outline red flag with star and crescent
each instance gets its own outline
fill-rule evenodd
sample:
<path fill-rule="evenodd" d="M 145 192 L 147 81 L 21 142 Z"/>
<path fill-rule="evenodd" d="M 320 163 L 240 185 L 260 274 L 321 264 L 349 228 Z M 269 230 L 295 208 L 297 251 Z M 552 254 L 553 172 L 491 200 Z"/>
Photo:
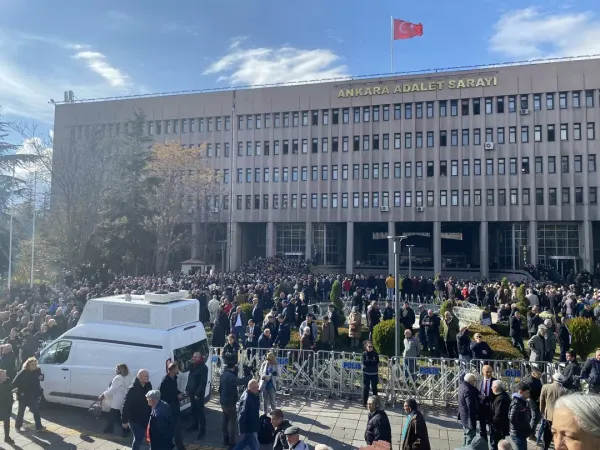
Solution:
<path fill-rule="evenodd" d="M 406 21 L 398 19 L 394 19 L 394 32 L 393 36 L 395 40 L 409 39 L 414 37 L 423 35 L 423 25 L 420 23 L 416 24 Z"/>

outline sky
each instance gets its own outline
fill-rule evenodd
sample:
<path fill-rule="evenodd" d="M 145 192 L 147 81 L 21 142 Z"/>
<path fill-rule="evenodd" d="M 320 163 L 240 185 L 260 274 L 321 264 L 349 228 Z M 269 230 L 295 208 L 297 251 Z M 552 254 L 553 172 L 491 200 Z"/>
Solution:
<path fill-rule="evenodd" d="M 220 87 L 322 79 L 350 75 L 378 74 L 390 72 L 390 16 L 424 25 L 424 36 L 393 43 L 395 72 L 556 57 L 600 54 L 600 2 L 593 0 L 541 1 L 537 2 L 509 0 L 414 1 L 304 0 L 297 2 L 266 0 L 181 0 L 170 2 L 151 0 L 102 1 L 60 0 L 0 0 L 0 99 L 5 121 L 25 121 L 36 124 L 47 134 L 52 128 L 54 110 L 49 99 L 62 100 L 64 90 L 71 90 L 81 99 L 192 90 Z"/>

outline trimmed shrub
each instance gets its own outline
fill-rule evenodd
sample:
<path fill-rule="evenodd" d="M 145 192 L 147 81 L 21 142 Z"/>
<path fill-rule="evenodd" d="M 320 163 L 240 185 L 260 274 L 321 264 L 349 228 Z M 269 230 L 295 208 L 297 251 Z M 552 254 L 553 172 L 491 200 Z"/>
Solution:
<path fill-rule="evenodd" d="M 572 337 L 572 349 L 576 351 L 578 356 L 582 358 L 586 358 L 591 353 L 600 347 L 600 328 L 590 319 L 578 317 L 569 320 L 567 325 Z"/>
<path fill-rule="evenodd" d="M 440 310 L 439 315 L 442 320 L 444 316 L 446 311 L 447 311 L 453 314 L 453 307 L 455 306 L 452 300 L 447 300 L 442 303 Z"/>
<path fill-rule="evenodd" d="M 502 336 L 500 334 L 490 327 L 481 325 L 470 325 L 469 328 L 471 338 L 476 332 L 482 335 L 484 341 L 487 342 L 494 353 L 494 359 L 501 360 L 514 360 L 518 361 L 523 359 L 523 356 L 520 351 L 513 346 L 510 338 Z"/>
<path fill-rule="evenodd" d="M 344 306 L 343 302 L 341 299 L 342 286 L 339 280 L 335 280 L 332 286 L 330 293 L 330 300 L 334 305 L 337 311 L 341 316 L 341 323 L 345 323 Z"/>
<path fill-rule="evenodd" d="M 519 311 L 524 318 L 526 318 L 529 310 L 528 305 L 527 306 L 528 300 L 527 303 L 519 302 L 516 305 Z"/>
<path fill-rule="evenodd" d="M 382 321 L 374 327 L 372 338 L 374 346 L 377 351 L 381 355 L 385 355 L 389 357 L 400 356 L 400 355 L 394 355 L 395 351 L 395 328 L 396 324 L 394 319 L 390 320 Z M 401 336 L 404 336 L 404 327 L 399 324 Z M 403 352 L 403 337 L 401 343 L 400 354 Z"/>
<path fill-rule="evenodd" d="M 249 303 L 244 303 L 240 305 L 243 313 L 245 314 L 246 318 L 246 319 L 250 319 L 252 317 L 253 305 Z M 256 324 L 258 325 L 262 328 L 262 324 Z"/>
<path fill-rule="evenodd" d="M 340 327 L 338 330 L 338 337 L 337 335 L 335 350 L 338 351 L 353 351 L 350 347 L 350 343 L 349 332 L 348 328 Z M 359 353 L 363 351 L 362 343 L 368 340 L 369 332 L 367 328 L 363 327 L 361 331 L 361 337 L 360 341 L 362 346 L 358 349 Z"/>
<path fill-rule="evenodd" d="M 503 277 L 501 281 L 501 286 L 503 290 L 509 288 L 509 283 L 507 278 L 505 277 Z"/>
<path fill-rule="evenodd" d="M 530 306 L 528 300 L 526 296 L 526 289 L 524 284 L 521 284 L 518 288 L 516 294 L 518 301 L 518 303 L 522 303 L 526 305 L 526 306 Z"/>

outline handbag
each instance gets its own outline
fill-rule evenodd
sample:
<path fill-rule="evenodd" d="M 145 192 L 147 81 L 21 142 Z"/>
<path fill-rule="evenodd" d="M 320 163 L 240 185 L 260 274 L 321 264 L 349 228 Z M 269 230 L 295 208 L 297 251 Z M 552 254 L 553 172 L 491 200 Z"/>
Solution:
<path fill-rule="evenodd" d="M 102 401 L 97 400 L 96 399 L 88 409 L 88 411 L 94 418 L 98 419 L 100 416 L 102 412 Z"/>

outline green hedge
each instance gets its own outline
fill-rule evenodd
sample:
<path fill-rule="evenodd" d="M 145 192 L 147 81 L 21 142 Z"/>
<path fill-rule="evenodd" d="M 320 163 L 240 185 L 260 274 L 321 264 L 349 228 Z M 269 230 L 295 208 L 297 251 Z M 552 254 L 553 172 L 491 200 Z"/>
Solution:
<path fill-rule="evenodd" d="M 249 303 L 244 303 L 238 306 L 242 307 L 241 308 L 246 317 L 246 319 L 248 319 L 252 318 L 253 305 Z M 257 324 L 260 326 L 262 326 L 262 324 Z"/>
<path fill-rule="evenodd" d="M 571 348 L 575 350 L 578 356 L 582 358 L 586 358 L 591 353 L 600 347 L 600 328 L 590 319 L 578 317 L 569 320 L 567 324 L 568 328 L 571 333 L 572 339 Z"/>
<path fill-rule="evenodd" d="M 395 319 L 382 321 L 374 327 L 372 337 L 374 346 L 377 352 L 381 355 L 385 355 L 390 357 L 395 356 Z M 401 342 L 400 355 L 403 351 L 404 329 L 403 325 L 399 325 L 402 338 Z"/>

